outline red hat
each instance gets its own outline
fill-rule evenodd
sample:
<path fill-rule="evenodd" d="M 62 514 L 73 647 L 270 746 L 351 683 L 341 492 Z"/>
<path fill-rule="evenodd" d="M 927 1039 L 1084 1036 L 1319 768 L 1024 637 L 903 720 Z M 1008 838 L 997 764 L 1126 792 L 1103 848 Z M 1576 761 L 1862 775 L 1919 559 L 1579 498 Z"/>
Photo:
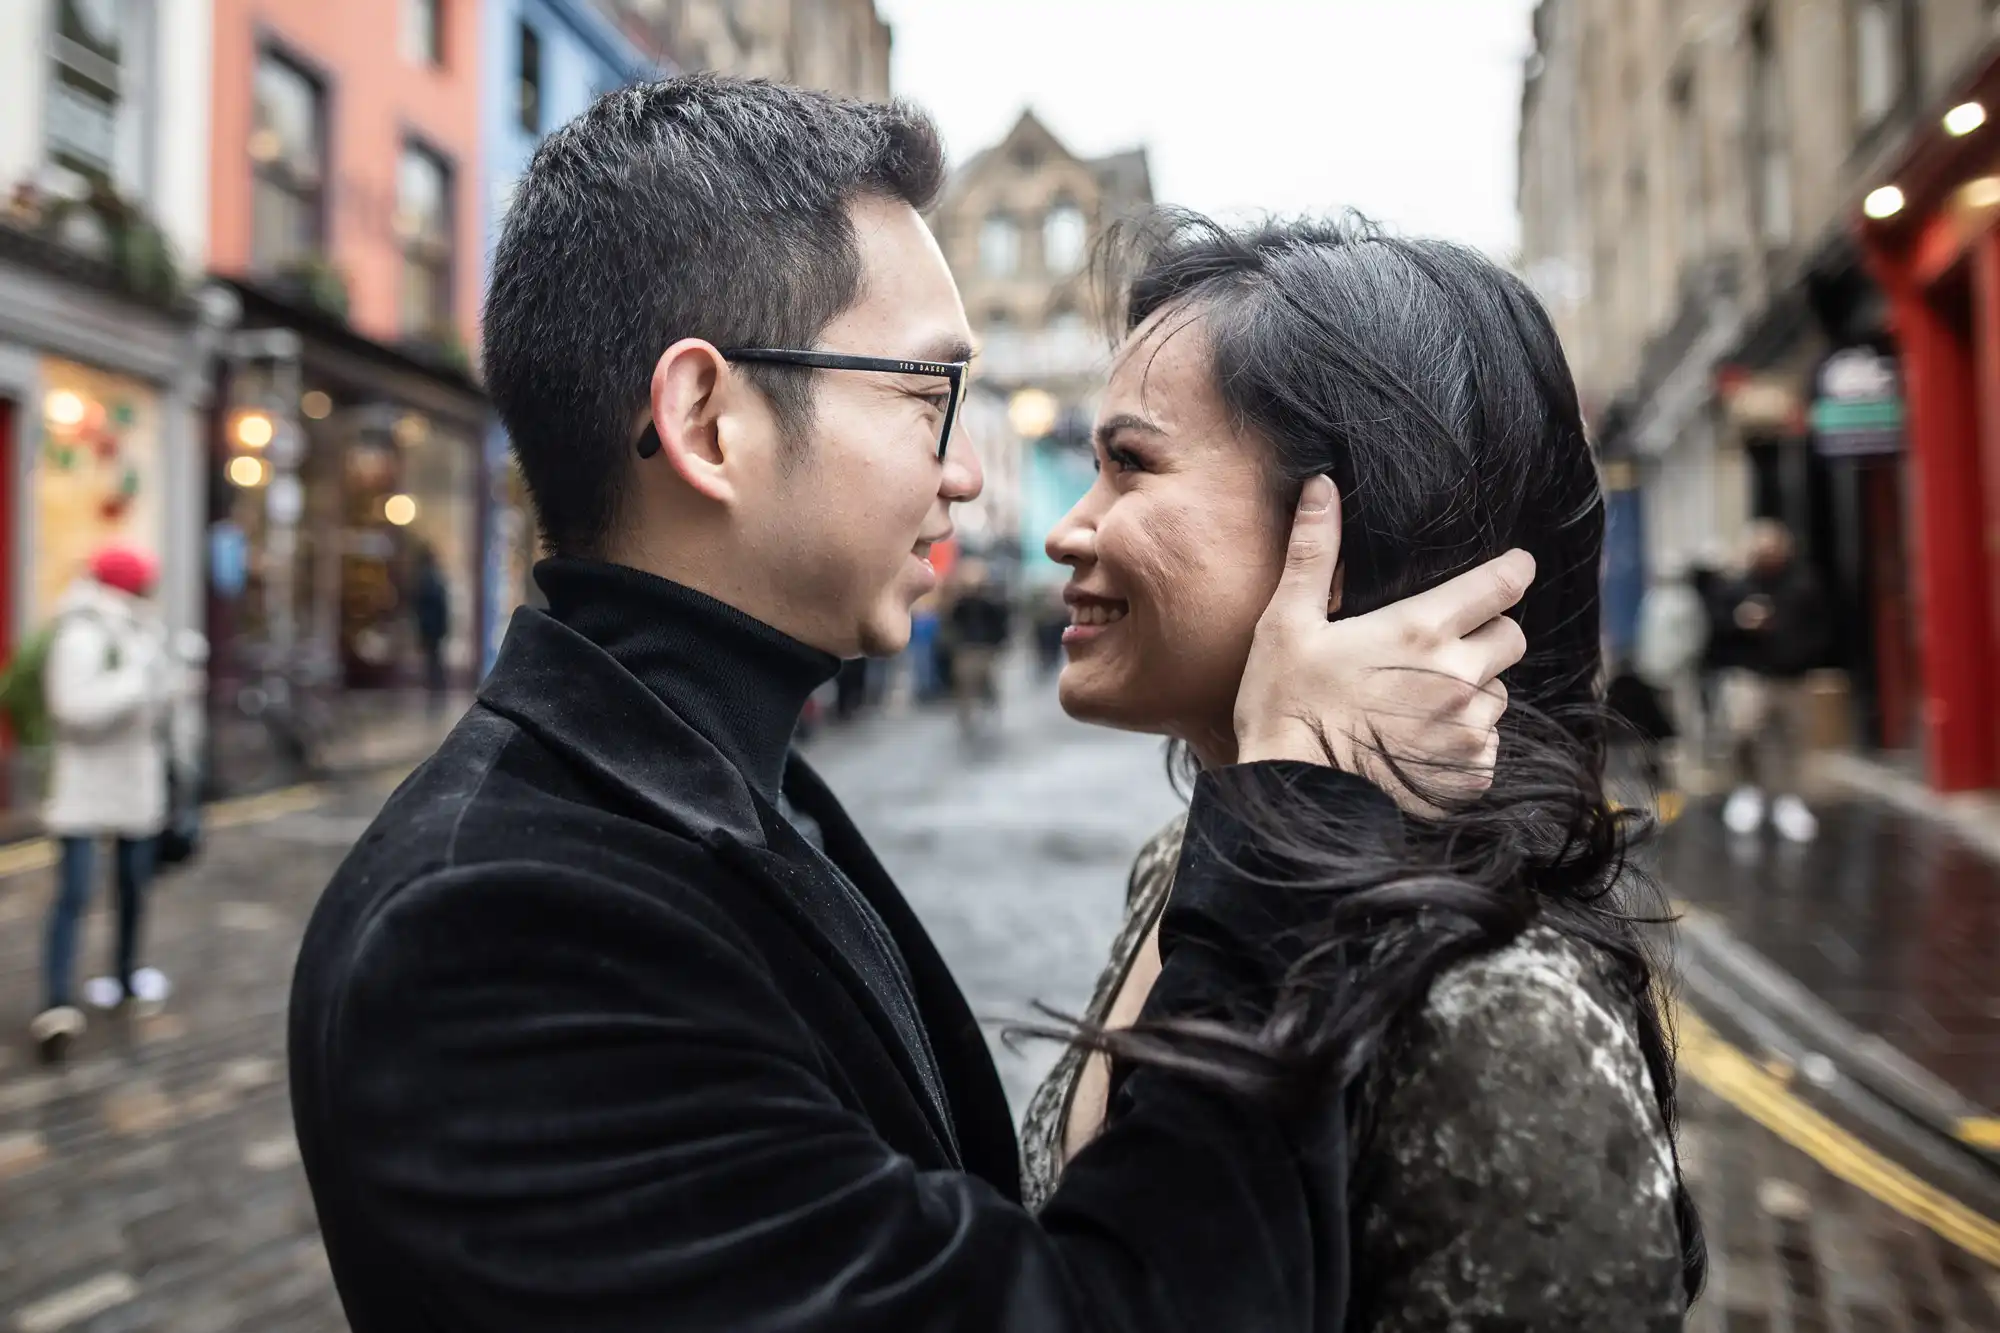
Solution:
<path fill-rule="evenodd" d="M 101 549 L 92 557 L 89 568 L 92 577 L 100 583 L 133 596 L 145 596 L 150 592 L 157 578 L 157 563 L 151 555 L 135 547 L 120 545 L 111 545 Z"/>

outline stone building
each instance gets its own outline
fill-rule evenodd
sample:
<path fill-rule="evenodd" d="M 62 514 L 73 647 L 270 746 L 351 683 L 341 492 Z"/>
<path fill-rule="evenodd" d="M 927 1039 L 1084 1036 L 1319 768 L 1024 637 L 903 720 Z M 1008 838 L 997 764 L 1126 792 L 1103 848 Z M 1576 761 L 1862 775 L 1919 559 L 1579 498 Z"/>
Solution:
<path fill-rule="evenodd" d="M 1973 132 L 1940 129 L 1992 65 L 2000 20 L 1989 0 L 1542 0 L 1534 13 L 1535 49 L 1525 69 L 1518 157 L 1523 271 L 1548 303 L 1569 351 L 1612 495 L 1605 610 L 1614 649 L 1628 647 L 1644 582 L 1732 558 L 1751 517 L 1784 518 L 1833 591 L 1841 635 L 1829 662 L 1850 674 L 1862 738 L 1901 748 L 1939 725 L 1939 673 L 1918 668 L 1965 652 L 1958 629 L 1923 625 L 1911 604 L 1935 603 L 1944 572 L 1918 535 L 1927 518 L 1914 503 L 1927 478 L 1901 427 L 1901 400 L 1892 387 L 1869 409 L 1894 417 L 1894 428 L 1855 432 L 1828 368 L 1870 362 L 1860 380 L 1894 385 L 1902 350 L 1866 213 L 1886 205 L 1877 193 L 1921 143 Z M 1993 782 L 1992 757 L 1962 769 Z"/>
<path fill-rule="evenodd" d="M 1109 223 L 1147 208 L 1154 197 L 1144 148 L 1088 159 L 1073 153 L 1029 110 L 998 144 L 973 156 L 957 170 L 932 215 L 931 224 L 956 278 L 981 350 L 977 371 L 978 401 L 967 405 L 986 469 L 987 494 L 968 517 L 968 526 L 1000 544 L 1018 539 L 1033 565 L 1044 530 L 1088 468 L 1079 451 L 1102 377 L 1108 343 L 1104 309 L 1089 270 L 1093 246 Z"/>
<path fill-rule="evenodd" d="M 877 14 L 873 0 L 605 0 L 630 33 L 656 57 L 685 70 L 711 69 L 877 100 L 890 96 L 891 29 Z"/>

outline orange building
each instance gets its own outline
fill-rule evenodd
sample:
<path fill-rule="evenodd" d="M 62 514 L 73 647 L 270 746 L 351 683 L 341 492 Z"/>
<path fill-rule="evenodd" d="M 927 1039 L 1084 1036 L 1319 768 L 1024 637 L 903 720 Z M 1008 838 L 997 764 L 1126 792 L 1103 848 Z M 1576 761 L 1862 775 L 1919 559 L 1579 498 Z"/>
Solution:
<path fill-rule="evenodd" d="M 269 658 L 316 664 L 347 688 L 416 685 L 442 666 L 461 683 L 476 672 L 486 475 L 480 447 L 491 413 L 473 371 L 482 264 L 481 147 L 482 13 L 474 0 L 215 0 L 209 266 L 239 297 L 242 330 L 225 359 L 210 490 L 211 578 L 210 620 L 223 687 Z M 440 580 L 449 611 L 442 649 L 427 640 L 415 606 L 436 607 Z"/>

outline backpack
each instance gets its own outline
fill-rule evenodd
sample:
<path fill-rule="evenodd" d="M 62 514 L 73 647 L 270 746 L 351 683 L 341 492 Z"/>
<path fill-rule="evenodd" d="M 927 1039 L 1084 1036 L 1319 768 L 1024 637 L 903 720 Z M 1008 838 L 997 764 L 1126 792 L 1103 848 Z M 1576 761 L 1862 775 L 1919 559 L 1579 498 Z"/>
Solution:
<path fill-rule="evenodd" d="M 81 610 L 59 614 L 32 633 L 19 647 L 0 673 L 0 718 L 4 718 L 17 744 L 24 747 L 44 747 L 53 740 L 54 730 L 48 707 L 44 671 L 56 636 L 65 619 L 72 614 L 90 614 Z M 115 643 L 108 651 L 107 668 L 117 667 Z"/>

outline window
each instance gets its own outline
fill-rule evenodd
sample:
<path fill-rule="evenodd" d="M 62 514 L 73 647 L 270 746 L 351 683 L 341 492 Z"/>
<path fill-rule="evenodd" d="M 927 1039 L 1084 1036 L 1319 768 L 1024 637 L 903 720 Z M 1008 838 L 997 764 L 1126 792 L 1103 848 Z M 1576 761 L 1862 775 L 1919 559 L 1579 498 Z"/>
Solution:
<path fill-rule="evenodd" d="M 402 0 L 402 47 L 404 58 L 412 63 L 428 67 L 440 66 L 443 62 L 442 8 L 443 0 Z"/>
<path fill-rule="evenodd" d="M 1685 70 L 1672 84 L 1677 182 L 1681 198 L 1678 212 L 1683 221 L 1682 256 L 1684 262 L 1699 260 L 1705 252 L 1708 197 L 1705 144 L 1693 76 Z"/>
<path fill-rule="evenodd" d="M 1011 276 L 1017 272 L 1019 265 L 1020 237 L 1015 221 L 1004 215 L 993 215 L 983 223 L 979 238 L 980 267 L 985 273 L 992 276 Z"/>
<path fill-rule="evenodd" d="M 1894 108 L 1901 90 L 1902 43 L 1900 39 L 1900 5 L 1894 0 L 1859 0 L 1854 15 L 1854 81 L 1856 118 L 1860 129 L 1870 128 Z"/>
<path fill-rule="evenodd" d="M 1759 15 L 1751 27 L 1753 73 L 1751 150 L 1754 155 L 1751 180 L 1759 235 L 1765 246 L 1773 248 L 1788 245 L 1792 238 L 1792 208 L 1787 103 L 1781 65 L 1767 15 Z"/>
<path fill-rule="evenodd" d="M 153 5 L 135 0 L 46 0 L 51 10 L 49 53 L 51 65 L 45 100 L 45 153 L 57 176 L 71 175 L 64 193 L 84 194 L 89 180 L 112 182 L 127 194 L 149 197 L 152 185 L 144 78 L 149 62 Z"/>
<path fill-rule="evenodd" d="M 542 79 L 541 45 L 538 33 L 532 26 L 522 22 L 518 30 L 519 46 L 516 91 L 518 125 L 527 133 L 539 135 L 541 131 Z"/>
<path fill-rule="evenodd" d="M 452 266 L 450 170 L 441 158 L 416 143 L 405 144 L 400 164 L 396 224 L 403 248 L 403 275 L 401 289 L 402 327 L 406 336 L 439 342 L 452 332 L 450 279 Z"/>
<path fill-rule="evenodd" d="M 252 265 L 265 273 L 283 269 L 320 251 L 323 237 L 323 95 L 317 83 L 299 68 L 268 51 L 261 56 L 255 76 L 253 126 L 248 146 L 253 165 Z"/>
<path fill-rule="evenodd" d="M 1082 210 L 1069 200 L 1059 200 L 1045 217 L 1043 229 L 1043 245 L 1045 264 L 1051 272 L 1061 274 L 1073 273 L 1082 263 L 1086 239 L 1086 223 Z"/>

